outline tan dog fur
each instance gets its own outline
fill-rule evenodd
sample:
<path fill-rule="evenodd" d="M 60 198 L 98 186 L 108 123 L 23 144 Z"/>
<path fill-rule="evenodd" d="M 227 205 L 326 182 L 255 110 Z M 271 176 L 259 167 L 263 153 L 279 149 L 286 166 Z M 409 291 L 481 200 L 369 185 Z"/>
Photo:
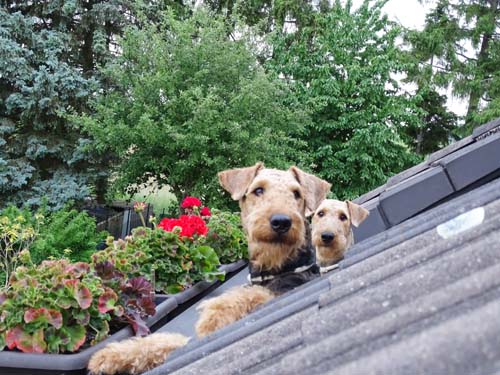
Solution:
<path fill-rule="evenodd" d="M 268 301 L 274 297 L 274 294 L 264 287 L 256 286 L 242 286 L 233 288 L 219 297 L 206 300 L 201 303 L 197 309 L 202 311 L 202 316 L 196 324 L 195 328 L 198 337 L 203 337 L 229 324 L 242 318 L 248 314 L 258 306 Z"/>
<path fill-rule="evenodd" d="M 306 213 L 312 213 L 325 197 L 330 188 L 330 184 L 295 167 L 291 167 L 288 171 L 265 169 L 261 162 L 251 167 L 229 170 L 218 173 L 221 186 L 230 193 L 232 198 L 239 201 L 243 226 L 248 238 L 250 263 L 263 270 L 278 269 L 287 259 L 291 258 L 306 241 Z M 184 345 L 189 340 L 181 335 L 173 335 L 156 333 L 144 338 L 138 338 L 108 345 L 92 357 L 88 367 L 90 372 L 96 374 L 113 374 L 126 372 L 136 374 L 146 371 L 164 362 L 172 350 Z M 274 293 L 263 287 L 254 285 L 233 288 L 220 296 L 204 301 L 199 305 L 200 317 L 195 327 L 198 336 L 202 337 L 242 318 L 256 308 L 274 297 Z M 290 229 L 285 233 L 278 236 L 269 225 L 270 217 L 275 213 L 288 215 L 292 221 Z"/>
<path fill-rule="evenodd" d="M 314 214 L 312 220 L 312 242 L 316 249 L 316 253 L 317 263 L 322 267 L 328 266 L 337 262 L 343 258 L 345 252 L 354 242 L 352 230 L 352 226 L 358 227 L 369 215 L 369 211 L 362 207 L 349 201 L 342 201 L 330 199 L 326 199 L 319 205 Z M 325 241 L 326 234 L 334 235 L 331 242 Z"/>

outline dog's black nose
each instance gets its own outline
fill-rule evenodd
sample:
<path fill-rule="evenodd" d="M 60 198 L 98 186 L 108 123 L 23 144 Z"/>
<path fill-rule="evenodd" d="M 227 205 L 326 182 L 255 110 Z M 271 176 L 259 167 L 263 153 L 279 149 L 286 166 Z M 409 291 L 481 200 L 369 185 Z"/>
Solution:
<path fill-rule="evenodd" d="M 323 232 L 321 235 L 321 237 L 322 241 L 326 244 L 328 244 L 332 242 L 335 236 L 334 233 L 330 232 Z"/>
<path fill-rule="evenodd" d="M 281 214 L 276 214 L 271 216 L 270 222 L 272 229 L 276 232 L 281 234 L 285 233 L 290 229 L 292 222 L 291 218 L 289 216 Z"/>

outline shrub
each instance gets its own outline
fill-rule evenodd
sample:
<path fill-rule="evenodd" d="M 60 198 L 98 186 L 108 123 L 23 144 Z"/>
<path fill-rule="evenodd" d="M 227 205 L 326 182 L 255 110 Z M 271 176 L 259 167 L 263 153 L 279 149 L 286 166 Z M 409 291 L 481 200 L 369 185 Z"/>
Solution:
<path fill-rule="evenodd" d="M 242 227 L 239 214 L 213 209 L 208 224 L 207 244 L 214 248 L 222 264 L 223 263 L 230 263 L 242 259 L 246 259 L 248 255 L 248 248 L 245 234 Z"/>
<path fill-rule="evenodd" d="M 180 237 L 180 227 L 172 232 L 168 232 L 158 227 L 153 229 L 145 227 L 134 228 L 131 235 L 122 240 L 114 241 L 112 237 L 108 237 L 107 248 L 94 254 L 91 261 L 95 264 L 110 261 L 117 269 L 130 277 L 143 276 L 149 280 L 154 281 L 156 290 L 169 293 L 175 293 L 181 291 L 202 280 L 212 280 L 217 277 L 223 279 L 223 274 L 217 270 L 219 260 L 216 253 L 211 247 L 204 244 L 205 236 Z"/>
<path fill-rule="evenodd" d="M 0 304 L 2 312 L 0 323 L 0 348 L 18 349 L 24 352 L 47 353 L 75 352 L 86 344 L 92 345 L 107 337 L 111 325 L 126 322 L 131 323 L 137 334 L 145 334 L 148 330 L 141 318 L 155 313 L 151 293 L 151 286 L 146 280 L 137 278 L 126 281 L 123 275 L 107 263 L 98 265 L 99 273 L 92 270 L 88 264 L 83 262 L 71 263 L 65 259 L 50 261 L 43 261 L 38 267 L 32 264 L 28 252 L 23 252 L 22 257 L 24 265 L 19 267 L 12 275 L 9 288 L 0 292 Z"/>
<path fill-rule="evenodd" d="M 106 232 L 97 232 L 95 219 L 91 217 L 85 212 L 80 212 L 75 209 L 70 209 L 67 207 L 53 213 L 47 218 L 47 224 L 41 227 L 39 236 L 33 244 L 31 248 L 31 255 L 34 262 L 39 264 L 42 260 L 52 258 L 59 259 L 67 256 L 72 262 L 82 261 L 89 262 L 91 256 L 95 251 L 98 244 L 106 238 Z"/>

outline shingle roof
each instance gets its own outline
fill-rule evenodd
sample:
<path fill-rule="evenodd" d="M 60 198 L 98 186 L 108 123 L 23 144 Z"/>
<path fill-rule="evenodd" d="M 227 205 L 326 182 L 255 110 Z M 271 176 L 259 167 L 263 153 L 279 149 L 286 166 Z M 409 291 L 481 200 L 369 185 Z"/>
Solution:
<path fill-rule="evenodd" d="M 372 210 L 371 221 L 361 234 L 367 238 L 352 247 L 336 270 L 273 300 L 243 319 L 201 340 L 194 339 L 186 346 L 172 353 L 165 364 L 147 374 L 251 373 L 256 374 L 322 374 L 328 372 L 339 374 L 486 374 L 500 371 L 500 156 L 500 118 L 476 130 L 472 136 L 432 155 L 423 163 L 390 179 L 385 185 L 359 198 L 358 202 Z M 194 337 L 193 328 L 197 315 L 193 306 L 163 327 L 161 331 L 180 332 Z M 245 283 L 247 271 L 243 270 L 208 296 L 218 295 L 231 286 Z"/>

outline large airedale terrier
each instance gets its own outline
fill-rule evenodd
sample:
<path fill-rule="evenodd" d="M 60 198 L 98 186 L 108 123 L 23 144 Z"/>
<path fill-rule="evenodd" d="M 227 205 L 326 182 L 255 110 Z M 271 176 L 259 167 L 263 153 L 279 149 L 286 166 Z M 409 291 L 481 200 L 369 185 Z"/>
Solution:
<path fill-rule="evenodd" d="M 369 211 L 362 207 L 349 201 L 342 201 L 330 199 L 325 199 L 316 210 L 312 219 L 312 242 L 316 249 L 316 257 L 322 273 L 327 272 L 331 269 L 335 268 L 335 264 L 343 258 L 345 252 L 354 242 L 352 226 L 358 227 L 369 215 Z"/>
<path fill-rule="evenodd" d="M 200 304 L 200 318 L 196 325 L 197 336 L 204 336 L 243 317 L 260 305 L 271 299 L 276 295 L 291 289 L 317 276 L 319 272 L 310 238 L 306 217 L 313 212 L 325 197 L 330 188 L 330 184 L 295 167 L 291 167 L 288 171 L 264 168 L 259 162 L 255 166 L 230 170 L 219 173 L 220 183 L 240 205 L 242 222 L 248 238 L 250 259 L 249 264 L 251 285 L 235 288 L 220 296 L 206 301 Z M 88 366 L 91 373 L 103 373 L 107 374 L 126 373 L 137 374 L 163 363 L 171 351 L 186 344 L 188 339 L 181 335 L 156 333 L 144 338 L 137 338 L 118 343 L 112 343 L 92 357 Z"/>

